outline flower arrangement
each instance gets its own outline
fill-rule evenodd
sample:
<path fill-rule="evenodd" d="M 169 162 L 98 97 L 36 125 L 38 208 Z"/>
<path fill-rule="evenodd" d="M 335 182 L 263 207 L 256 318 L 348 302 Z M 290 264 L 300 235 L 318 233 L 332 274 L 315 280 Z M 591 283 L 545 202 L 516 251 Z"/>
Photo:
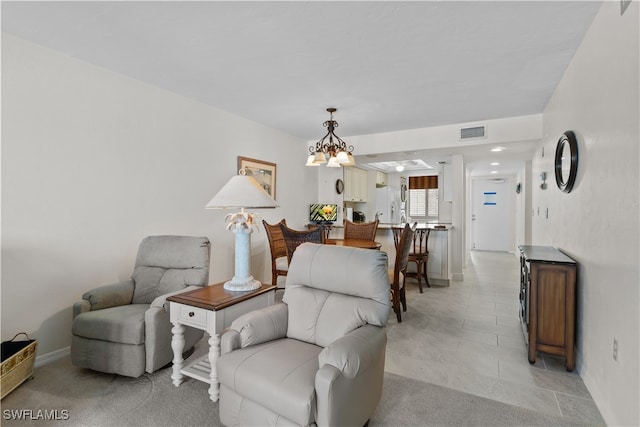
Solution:
<path fill-rule="evenodd" d="M 330 205 L 325 205 L 322 209 L 322 216 L 323 216 L 325 220 L 329 220 L 333 215 L 333 207 Z"/>

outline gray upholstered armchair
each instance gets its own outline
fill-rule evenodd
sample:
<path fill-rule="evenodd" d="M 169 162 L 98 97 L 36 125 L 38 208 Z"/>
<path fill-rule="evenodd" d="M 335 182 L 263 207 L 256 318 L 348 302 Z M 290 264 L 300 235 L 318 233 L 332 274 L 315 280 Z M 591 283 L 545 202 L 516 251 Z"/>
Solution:
<path fill-rule="evenodd" d="M 221 346 L 222 354 L 217 363 L 220 386 L 220 419 L 224 425 L 276 425 L 363 426 L 371 417 L 381 397 L 383 381 L 386 341 L 386 325 L 390 307 L 390 289 L 387 274 L 387 255 L 383 251 L 307 243 L 303 243 L 296 250 L 289 268 L 283 302 L 239 317 L 222 337 Z"/>
<path fill-rule="evenodd" d="M 176 236 L 148 236 L 140 243 L 133 273 L 130 280 L 100 287 L 85 293 L 82 301 L 75 303 L 73 307 L 71 358 L 73 365 L 98 371 L 136 377 L 142 375 L 145 371 L 151 373 L 168 364 L 173 359 L 171 326 L 166 297 L 199 286 L 207 285 L 209 273 L 210 243 L 206 237 Z M 185 328 L 185 349 L 191 349 L 204 333 L 193 328 Z"/>

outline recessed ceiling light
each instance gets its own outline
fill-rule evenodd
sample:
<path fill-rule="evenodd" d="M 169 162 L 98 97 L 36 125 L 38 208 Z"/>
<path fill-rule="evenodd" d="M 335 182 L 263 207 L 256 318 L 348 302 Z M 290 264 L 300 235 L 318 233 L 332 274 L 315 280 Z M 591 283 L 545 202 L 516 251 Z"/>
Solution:
<path fill-rule="evenodd" d="M 400 172 L 404 171 L 405 168 L 404 165 L 398 165 L 395 167 L 396 171 Z"/>
<path fill-rule="evenodd" d="M 500 152 L 504 150 L 504 148 L 502 147 L 496 147 L 490 150 L 493 152 Z"/>
<path fill-rule="evenodd" d="M 492 166 L 497 166 L 501 164 L 498 162 L 493 162 L 489 164 Z"/>
<path fill-rule="evenodd" d="M 489 173 L 493 174 L 497 174 L 499 172 L 494 170 Z"/>

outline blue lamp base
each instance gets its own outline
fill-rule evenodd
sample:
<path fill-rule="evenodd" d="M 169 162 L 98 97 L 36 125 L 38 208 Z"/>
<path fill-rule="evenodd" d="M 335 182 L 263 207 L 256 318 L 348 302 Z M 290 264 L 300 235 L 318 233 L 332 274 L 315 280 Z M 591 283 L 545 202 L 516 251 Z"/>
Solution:
<path fill-rule="evenodd" d="M 261 283 L 253 278 L 249 272 L 250 250 L 250 234 L 253 232 L 251 228 L 236 228 L 232 231 L 236 234 L 235 251 L 235 274 L 232 280 L 225 282 L 224 289 L 231 291 L 249 291 L 257 289 L 261 287 Z"/>

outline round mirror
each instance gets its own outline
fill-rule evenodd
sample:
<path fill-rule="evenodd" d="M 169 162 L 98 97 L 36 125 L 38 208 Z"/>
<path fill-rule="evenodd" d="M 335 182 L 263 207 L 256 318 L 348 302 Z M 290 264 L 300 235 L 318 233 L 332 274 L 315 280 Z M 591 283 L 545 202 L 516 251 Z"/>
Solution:
<path fill-rule="evenodd" d="M 562 135 L 557 144 L 555 156 L 555 177 L 558 188 L 564 192 L 569 193 L 572 189 L 576 179 L 578 162 L 578 151 L 577 142 L 575 135 L 572 131 L 567 131 Z"/>
<path fill-rule="evenodd" d="M 562 182 L 567 183 L 570 175 L 571 165 L 570 161 L 571 157 L 571 149 L 568 142 L 565 139 L 562 144 L 562 151 L 561 155 L 562 171 L 561 169 Z"/>

